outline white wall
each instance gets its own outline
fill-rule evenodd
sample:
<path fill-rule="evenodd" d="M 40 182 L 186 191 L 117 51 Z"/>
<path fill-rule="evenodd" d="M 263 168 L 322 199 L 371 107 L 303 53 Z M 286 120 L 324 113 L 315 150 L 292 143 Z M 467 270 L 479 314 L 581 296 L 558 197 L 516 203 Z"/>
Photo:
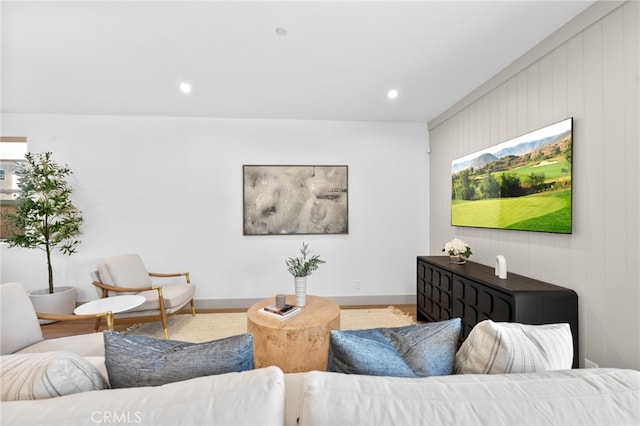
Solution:
<path fill-rule="evenodd" d="M 380 303 L 413 303 L 415 299 L 415 258 L 427 250 L 428 137 L 426 124 L 137 117 L 18 115 L 7 114 L 2 117 L 2 134 L 27 136 L 30 152 L 54 151 L 54 158 L 74 169 L 75 202 L 86 218 L 79 253 L 70 257 L 57 255 L 55 259 L 56 285 L 71 284 L 79 289 L 79 301 L 96 298 L 88 275 L 102 257 L 133 252 L 139 253 L 153 272 L 189 270 L 197 287 L 196 298 L 201 306 L 248 306 L 251 301 L 281 292 L 293 293 L 293 279 L 285 269 L 284 259 L 297 254 L 303 240 L 327 262 L 309 280 L 309 293 L 334 297 L 343 302 L 366 303 L 381 295 Z M 242 164 L 336 164 L 349 166 L 349 235 L 242 236 Z M 46 273 L 44 254 L 39 251 L 3 247 L 1 281 L 22 281 L 30 291 L 44 287 Z M 360 290 L 355 289 L 355 281 L 360 280 Z"/>
<path fill-rule="evenodd" d="M 598 2 L 585 15 L 549 39 L 547 52 L 540 46 L 450 111 L 430 123 L 430 236 L 430 253 L 437 254 L 444 243 L 456 234 L 470 244 L 475 252 L 471 260 L 493 266 L 496 254 L 505 254 L 510 271 L 574 289 L 579 295 L 580 354 L 601 366 L 640 368 L 640 253 L 639 249 L 640 145 L 639 119 L 640 115 L 638 2 L 630 2 L 612 11 L 618 4 Z M 568 117 L 574 117 L 573 180 L 573 235 L 566 235 L 450 227 L 450 163 L 454 159 Z"/>

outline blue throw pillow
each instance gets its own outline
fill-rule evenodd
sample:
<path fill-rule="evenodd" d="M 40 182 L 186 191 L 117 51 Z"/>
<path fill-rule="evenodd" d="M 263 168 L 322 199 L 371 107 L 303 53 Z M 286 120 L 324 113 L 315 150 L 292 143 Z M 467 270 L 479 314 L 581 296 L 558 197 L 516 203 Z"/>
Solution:
<path fill-rule="evenodd" d="M 449 375 L 454 373 L 455 356 L 462 327 L 460 317 L 451 320 L 393 328 L 382 328 L 344 331 L 332 330 L 330 334 L 330 342 L 327 371 L 351 374 L 404 377 L 419 377 Z"/>
<path fill-rule="evenodd" d="M 105 349 L 105 362 L 111 387 L 116 388 L 151 386 L 156 386 L 197 377 L 249 370 L 253 369 L 253 334 L 244 334 L 202 343 L 193 343 L 122 334 L 109 331 L 104 331 Z"/>

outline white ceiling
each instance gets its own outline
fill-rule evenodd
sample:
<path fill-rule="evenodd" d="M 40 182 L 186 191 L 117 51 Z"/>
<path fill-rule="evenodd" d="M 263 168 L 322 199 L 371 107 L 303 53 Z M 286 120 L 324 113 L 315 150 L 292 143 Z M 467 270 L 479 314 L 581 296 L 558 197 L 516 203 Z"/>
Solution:
<path fill-rule="evenodd" d="M 1 105 L 3 113 L 45 113 L 299 119 L 403 121 L 425 122 L 438 115 L 589 6 L 593 1 L 512 1 L 314 2 L 128 1 L 124 2 L 104 1 L 1 1 Z M 187 96 L 177 90 L 180 81 L 189 82 L 194 89 Z M 401 94 L 393 101 L 386 99 L 386 91 L 395 87 Z M 285 37 L 275 34 L 278 26 L 289 32 Z"/>

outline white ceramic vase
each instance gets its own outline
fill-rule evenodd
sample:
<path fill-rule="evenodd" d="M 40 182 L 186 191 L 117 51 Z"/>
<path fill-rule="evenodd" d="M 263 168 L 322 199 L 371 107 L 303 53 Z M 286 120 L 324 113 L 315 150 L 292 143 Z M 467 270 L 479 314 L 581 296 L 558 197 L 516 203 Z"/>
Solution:
<path fill-rule="evenodd" d="M 449 259 L 450 263 L 455 264 L 465 264 L 467 259 L 467 258 L 459 254 L 460 255 L 449 255 Z"/>
<path fill-rule="evenodd" d="M 296 302 L 296 305 L 301 307 L 305 306 L 306 302 L 307 282 L 307 277 L 294 277 Z"/>

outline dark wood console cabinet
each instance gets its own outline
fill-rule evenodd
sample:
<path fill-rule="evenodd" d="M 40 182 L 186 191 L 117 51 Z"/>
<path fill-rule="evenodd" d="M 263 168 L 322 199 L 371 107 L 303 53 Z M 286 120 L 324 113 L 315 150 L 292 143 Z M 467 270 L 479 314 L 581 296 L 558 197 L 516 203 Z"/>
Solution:
<path fill-rule="evenodd" d="M 448 256 L 418 256 L 417 261 L 417 320 L 431 322 L 461 317 L 463 324 L 463 340 L 467 336 L 475 324 L 487 319 L 499 322 L 516 322 L 530 324 L 569 323 L 573 337 L 574 351 L 573 368 L 579 368 L 578 319 L 578 307 L 577 294 L 572 290 L 508 272 L 507 279 L 501 279 L 495 276 L 494 268 L 469 261 L 462 265 L 453 264 L 449 262 Z"/>

